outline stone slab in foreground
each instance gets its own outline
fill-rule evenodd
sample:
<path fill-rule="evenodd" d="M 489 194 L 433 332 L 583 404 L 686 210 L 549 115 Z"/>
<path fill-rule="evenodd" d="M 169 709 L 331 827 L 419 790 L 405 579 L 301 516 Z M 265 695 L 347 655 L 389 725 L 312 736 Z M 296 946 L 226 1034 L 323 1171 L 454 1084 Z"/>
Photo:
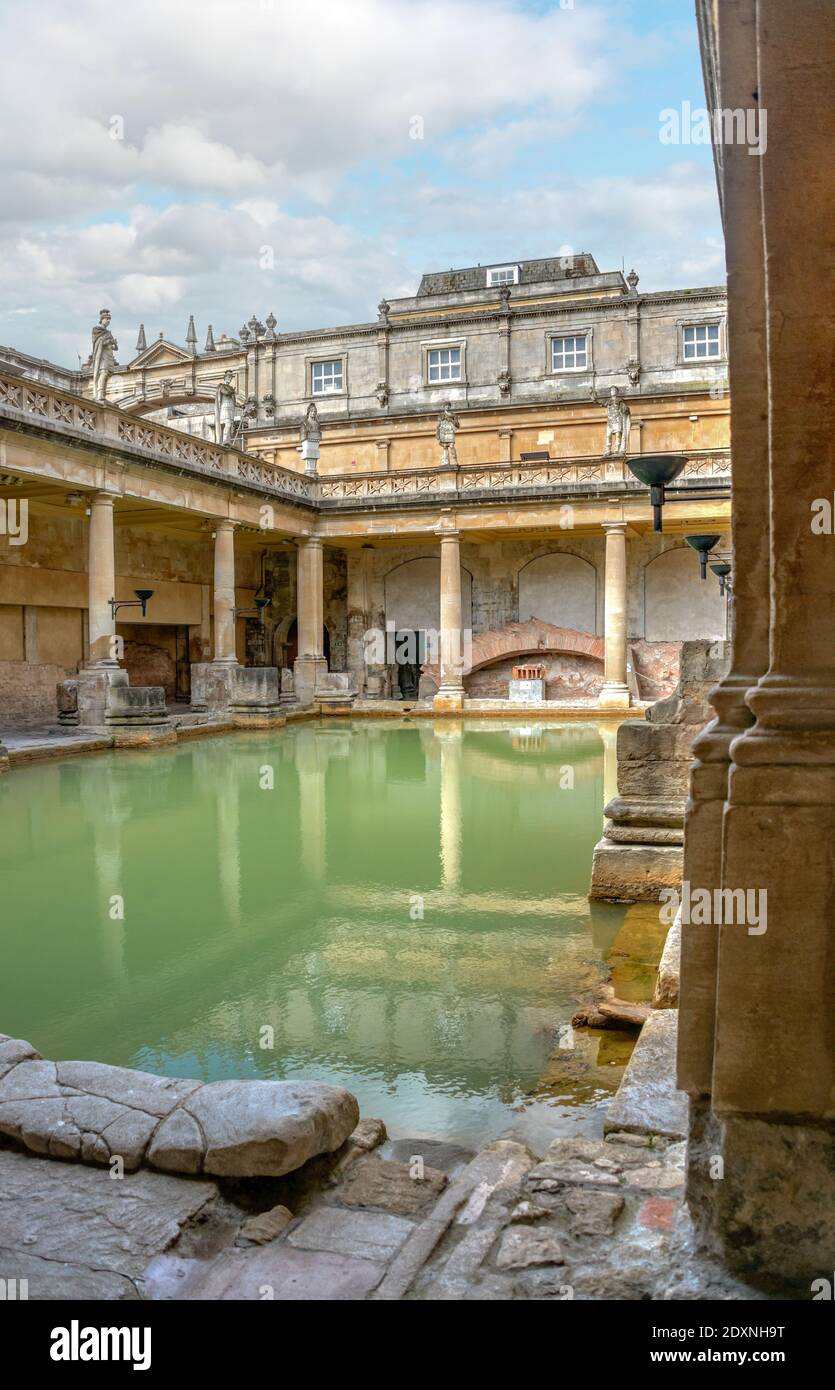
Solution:
<path fill-rule="evenodd" d="M 217 1197 L 216 1184 L 203 1180 L 186 1180 L 145 1172 L 127 1175 L 121 1180 L 111 1179 L 110 1172 L 71 1167 L 0 1149 L 0 1269 L 5 1279 L 27 1280 L 29 1300 L 138 1299 L 145 1295 L 142 1275 L 150 1261 L 179 1237 L 181 1229 Z"/>
<path fill-rule="evenodd" d="M 0 1034 L 0 1135 L 43 1156 L 107 1166 L 115 1156 L 122 1158 L 126 1172 L 146 1165 L 171 1173 L 233 1177 L 281 1176 L 298 1168 L 314 1156 L 338 1150 L 359 1122 L 358 1102 L 347 1090 L 316 1082 L 239 1080 L 204 1083 L 194 1080 L 176 1080 L 94 1062 L 50 1062 L 41 1058 L 29 1044 Z"/>
<path fill-rule="evenodd" d="M 672 1138 L 683 1138 L 687 1131 L 687 1096 L 675 1086 L 678 1011 L 674 1009 L 660 1009 L 652 1012 L 641 1031 L 618 1090 L 606 1116 L 604 1129 L 607 1133 L 615 1131 L 643 1134 L 656 1134 Z"/>

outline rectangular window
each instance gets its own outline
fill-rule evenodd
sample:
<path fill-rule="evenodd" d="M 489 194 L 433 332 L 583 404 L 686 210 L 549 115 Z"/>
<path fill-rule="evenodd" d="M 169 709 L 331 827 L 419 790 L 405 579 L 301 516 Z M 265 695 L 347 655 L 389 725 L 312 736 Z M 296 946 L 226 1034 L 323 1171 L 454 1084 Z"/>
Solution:
<path fill-rule="evenodd" d="M 552 339 L 552 371 L 572 370 L 586 368 L 588 364 L 587 341 L 586 335 L 578 335 Z"/>
<path fill-rule="evenodd" d="M 430 349 L 427 354 L 427 366 L 428 380 L 431 383 L 461 380 L 461 347 L 450 347 L 448 348 Z"/>
<path fill-rule="evenodd" d="M 720 324 L 709 324 L 683 327 L 683 355 L 685 361 L 714 358 L 720 358 Z"/>
<path fill-rule="evenodd" d="M 514 284 L 518 283 L 518 266 L 505 266 L 487 269 L 487 282 L 488 286 L 496 286 L 506 284 Z"/>
<path fill-rule="evenodd" d="M 325 394 L 335 392 L 341 392 L 343 388 L 343 363 L 341 359 L 311 363 L 311 389 L 313 394 Z"/>

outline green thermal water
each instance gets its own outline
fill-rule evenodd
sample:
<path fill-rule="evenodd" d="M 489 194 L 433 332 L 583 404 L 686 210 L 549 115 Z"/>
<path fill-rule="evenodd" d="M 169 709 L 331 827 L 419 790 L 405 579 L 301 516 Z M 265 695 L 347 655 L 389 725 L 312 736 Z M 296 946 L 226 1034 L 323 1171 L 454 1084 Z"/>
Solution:
<path fill-rule="evenodd" d="M 29 1040 L 50 1059 L 88 1058 L 186 1077 L 318 1078 L 347 1086 L 358 1096 L 363 1114 L 383 1116 L 391 1133 L 481 1141 L 501 1134 L 599 1128 L 601 1109 L 620 1073 L 616 1047 L 608 1067 L 565 1034 L 579 992 L 598 979 L 624 910 L 588 907 L 591 850 L 603 823 L 603 743 L 595 724 L 328 721 L 183 743 L 174 749 L 69 758 L 15 770 L 0 782 L 2 881 L 0 1031 Z"/>

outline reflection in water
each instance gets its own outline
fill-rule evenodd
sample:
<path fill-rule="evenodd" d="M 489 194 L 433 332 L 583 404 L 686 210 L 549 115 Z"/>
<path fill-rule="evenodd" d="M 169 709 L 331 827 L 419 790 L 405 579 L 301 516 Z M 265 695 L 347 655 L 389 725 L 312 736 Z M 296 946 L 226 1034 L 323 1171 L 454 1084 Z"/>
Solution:
<path fill-rule="evenodd" d="M 602 959 L 624 918 L 621 908 L 590 907 L 585 896 L 603 796 L 603 743 L 595 725 L 326 720 L 269 733 L 200 740 L 165 752 L 116 754 L 20 769 L 0 785 L 0 825 L 5 885 L 0 1012 L 3 1030 L 30 1039 L 47 1057 L 87 1057 L 185 1076 L 316 1077 L 346 1085 L 359 1096 L 363 1115 L 381 1114 L 393 1132 L 447 1135 L 475 1141 L 534 1123 L 554 1130 L 599 1124 L 598 1108 L 620 1074 L 616 1038 L 599 1057 L 596 1039 L 578 1037 L 573 1049 L 564 1045 L 577 994 L 602 977 Z M 124 921 L 110 920 L 107 903 L 115 893 L 125 899 Z"/>

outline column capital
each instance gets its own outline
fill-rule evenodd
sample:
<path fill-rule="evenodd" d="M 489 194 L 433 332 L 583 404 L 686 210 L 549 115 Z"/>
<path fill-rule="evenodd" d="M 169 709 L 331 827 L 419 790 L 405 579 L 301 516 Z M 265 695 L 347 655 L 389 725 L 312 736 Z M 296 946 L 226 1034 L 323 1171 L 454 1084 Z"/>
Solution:
<path fill-rule="evenodd" d="M 324 544 L 322 536 L 310 536 L 298 537 L 297 544 L 299 548 L 308 549 L 322 549 Z"/>
<path fill-rule="evenodd" d="M 214 521 L 213 526 L 216 533 L 222 531 L 227 532 L 237 530 L 239 523 L 230 519 L 226 518 Z"/>
<path fill-rule="evenodd" d="M 117 494 L 102 490 L 89 493 L 89 502 L 99 506 L 106 505 L 113 507 L 117 498 Z"/>
<path fill-rule="evenodd" d="M 600 523 L 605 533 L 620 533 L 625 534 L 627 527 L 629 523 L 624 519 L 606 520 Z"/>

